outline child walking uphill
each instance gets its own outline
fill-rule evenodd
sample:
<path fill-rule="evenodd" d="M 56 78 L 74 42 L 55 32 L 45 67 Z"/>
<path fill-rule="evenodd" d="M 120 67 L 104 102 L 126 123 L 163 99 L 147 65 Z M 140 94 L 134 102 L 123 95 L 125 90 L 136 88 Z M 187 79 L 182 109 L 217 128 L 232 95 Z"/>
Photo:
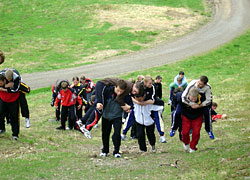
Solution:
<path fill-rule="evenodd" d="M 55 103 L 56 108 L 58 108 L 58 104 L 61 100 L 62 109 L 61 110 L 61 126 L 56 128 L 58 130 L 65 130 L 65 126 L 68 115 L 69 117 L 69 129 L 73 129 L 74 128 L 76 129 L 75 125 L 76 119 L 76 110 L 75 108 L 76 100 L 78 101 L 79 105 L 77 108 L 80 109 L 82 105 L 82 101 L 80 97 L 75 95 L 73 89 L 69 88 L 69 83 L 65 81 L 61 83 L 61 90 L 59 90 Z"/>

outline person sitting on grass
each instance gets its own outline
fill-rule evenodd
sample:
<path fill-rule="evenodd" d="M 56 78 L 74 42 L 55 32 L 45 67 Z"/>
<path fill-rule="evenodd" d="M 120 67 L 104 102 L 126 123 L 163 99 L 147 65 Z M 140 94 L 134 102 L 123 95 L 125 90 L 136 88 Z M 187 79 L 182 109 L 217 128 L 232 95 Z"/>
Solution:
<path fill-rule="evenodd" d="M 203 117 L 203 107 L 199 107 L 202 103 L 201 99 L 201 95 L 199 93 L 197 88 L 196 87 L 192 87 L 188 93 L 187 95 L 188 99 L 191 103 L 189 104 L 182 103 L 182 109 L 181 107 L 182 115 L 182 139 L 185 151 L 189 151 L 191 153 L 196 151 L 197 149 L 196 145 L 197 146 L 200 136 L 200 130 L 202 125 Z M 190 131 L 192 128 L 192 139 L 190 142 Z"/>
<path fill-rule="evenodd" d="M 212 122 L 217 122 L 218 119 L 227 119 L 227 115 L 225 114 L 220 115 L 222 114 L 216 114 L 218 113 L 214 110 L 216 110 L 218 105 L 217 104 L 216 102 L 213 102 L 212 105 L 211 113 L 212 117 Z"/>
<path fill-rule="evenodd" d="M 69 83 L 66 81 L 65 81 L 61 83 L 61 88 L 58 93 L 55 103 L 55 107 L 58 108 L 58 103 L 61 102 L 61 107 L 62 105 L 61 112 L 61 126 L 60 126 L 55 129 L 60 130 L 65 130 L 65 129 L 67 118 L 69 119 L 69 124 L 68 122 L 69 127 L 67 128 L 72 129 L 76 129 L 75 123 L 76 121 L 76 110 L 75 108 L 76 100 L 78 101 L 79 105 L 77 108 L 80 109 L 82 105 L 82 101 L 80 97 L 75 94 L 73 89 L 71 88 L 69 88 Z"/>

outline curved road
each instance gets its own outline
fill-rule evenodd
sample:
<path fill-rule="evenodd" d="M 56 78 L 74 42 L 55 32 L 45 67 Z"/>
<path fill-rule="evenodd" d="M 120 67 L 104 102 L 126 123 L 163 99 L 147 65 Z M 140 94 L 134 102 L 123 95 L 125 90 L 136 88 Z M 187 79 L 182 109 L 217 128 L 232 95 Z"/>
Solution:
<path fill-rule="evenodd" d="M 160 44 L 153 48 L 141 51 L 133 54 L 112 58 L 100 63 L 81 66 L 80 67 L 64 69 L 46 72 L 42 72 L 22 75 L 23 81 L 27 83 L 32 89 L 47 87 L 53 84 L 58 79 L 70 79 L 76 75 L 84 74 L 88 77 L 95 79 L 114 75 L 124 73 L 130 72 L 155 66 L 159 66 L 191 56 L 203 53 L 213 49 L 231 40 L 242 33 L 250 27 L 250 0 L 213 0 L 214 10 L 212 21 L 207 24 L 196 31 L 188 34 L 174 41 Z"/>

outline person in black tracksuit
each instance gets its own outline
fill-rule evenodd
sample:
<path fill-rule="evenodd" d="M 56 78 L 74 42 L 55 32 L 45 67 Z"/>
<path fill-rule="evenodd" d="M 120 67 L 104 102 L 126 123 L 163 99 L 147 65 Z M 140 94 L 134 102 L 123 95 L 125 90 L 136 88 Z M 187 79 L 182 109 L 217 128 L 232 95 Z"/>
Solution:
<path fill-rule="evenodd" d="M 157 98 L 162 99 L 162 82 L 161 84 L 162 80 L 162 77 L 158 75 L 155 80 L 154 83 L 156 95 Z"/>
<path fill-rule="evenodd" d="M 77 96 L 80 96 L 83 102 L 83 105 L 87 105 L 87 99 L 86 101 L 87 96 L 86 94 L 86 90 L 83 85 L 80 84 L 79 79 L 76 75 L 74 78 L 73 76 L 72 82 L 73 80 L 73 84 L 71 86 L 72 90 L 73 88 L 75 93 Z M 79 105 L 79 104 L 77 101 L 75 105 L 76 106 L 76 114 L 78 119 L 82 118 L 82 105 L 80 109 L 77 109 L 77 108 Z"/>

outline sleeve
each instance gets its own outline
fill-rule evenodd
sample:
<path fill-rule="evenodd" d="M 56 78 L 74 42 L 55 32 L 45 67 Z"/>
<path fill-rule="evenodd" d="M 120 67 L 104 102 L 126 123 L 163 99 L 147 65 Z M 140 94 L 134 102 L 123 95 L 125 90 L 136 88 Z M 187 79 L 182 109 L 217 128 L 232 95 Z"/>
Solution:
<path fill-rule="evenodd" d="M 182 80 L 182 85 L 181 83 L 182 88 L 186 83 L 187 85 L 187 81 L 185 75 Z"/>
<path fill-rule="evenodd" d="M 80 105 L 84 104 L 83 103 L 83 102 L 80 96 L 79 95 L 76 97 L 79 104 Z"/>
<path fill-rule="evenodd" d="M 61 100 L 61 96 L 60 92 L 59 92 L 56 98 L 55 102 L 55 106 L 58 106 L 58 104 L 60 101 Z"/>
<path fill-rule="evenodd" d="M 162 84 L 160 83 L 159 87 L 159 91 L 157 92 L 159 92 L 158 96 L 161 100 L 162 98 Z"/>
<path fill-rule="evenodd" d="M 194 87 L 196 81 L 192 80 L 194 81 L 191 81 L 185 90 L 182 95 L 182 101 L 184 104 L 191 105 L 192 104 L 188 97 L 189 92 L 192 87 Z"/>
<path fill-rule="evenodd" d="M 212 100 L 212 95 L 210 86 L 206 86 L 208 87 L 206 91 L 205 90 L 205 94 L 206 100 L 202 102 L 203 107 L 204 106 L 207 106 L 211 104 Z"/>
<path fill-rule="evenodd" d="M 19 90 L 20 86 L 21 80 L 20 76 L 13 81 L 14 83 L 13 87 L 12 88 L 8 88 L 7 91 L 9 93 L 15 93 Z"/>

